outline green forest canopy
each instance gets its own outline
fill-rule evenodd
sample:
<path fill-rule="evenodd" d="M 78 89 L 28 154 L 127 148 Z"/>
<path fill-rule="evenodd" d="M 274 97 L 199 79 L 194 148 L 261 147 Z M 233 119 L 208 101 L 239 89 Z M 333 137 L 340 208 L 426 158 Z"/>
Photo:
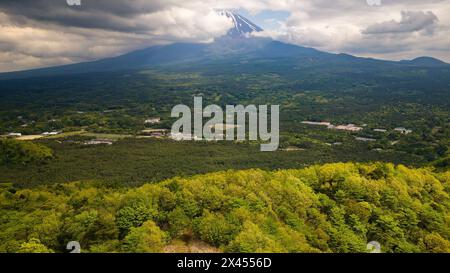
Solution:
<path fill-rule="evenodd" d="M 53 151 L 49 148 L 43 145 L 27 141 L 20 141 L 13 139 L 0 139 L 0 165 L 5 164 L 24 164 L 32 162 L 42 162 L 49 159 L 53 157 Z"/>
<path fill-rule="evenodd" d="M 98 187 L 95 183 L 78 182 L 52 185 L 18 190 L 5 183 L 0 190 L 0 252 L 64 252 L 68 241 L 79 241 L 83 252 L 165 252 L 177 241 L 190 239 L 204 242 L 219 251 L 230 252 L 367 252 L 366 243 L 375 240 L 381 243 L 383 252 L 450 252 L 450 172 L 436 173 L 429 169 L 415 169 L 383 163 L 365 164 L 337 163 L 292 170 L 269 171 L 255 170 L 218 172 L 186 178 L 174 178 L 155 184 L 148 184 L 134 189 Z"/>

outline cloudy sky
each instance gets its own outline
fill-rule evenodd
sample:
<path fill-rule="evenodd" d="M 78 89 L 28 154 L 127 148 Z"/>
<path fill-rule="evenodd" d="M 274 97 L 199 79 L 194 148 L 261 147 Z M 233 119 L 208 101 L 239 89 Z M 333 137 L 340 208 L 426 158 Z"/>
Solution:
<path fill-rule="evenodd" d="M 287 42 L 337 53 L 342 52 L 357 55 L 396 60 L 414 58 L 420 56 L 432 56 L 450 62 L 450 0 L 246 0 L 81 0 L 81 6 L 71 6 L 66 2 L 77 2 L 74 0 L 0 0 L 0 72 L 20 70 L 85 61 L 114 56 L 153 45 L 177 42 L 210 42 L 226 33 L 233 24 L 225 17 L 219 16 L 215 9 L 234 9 L 265 29 L 263 33 L 258 34 Z"/>

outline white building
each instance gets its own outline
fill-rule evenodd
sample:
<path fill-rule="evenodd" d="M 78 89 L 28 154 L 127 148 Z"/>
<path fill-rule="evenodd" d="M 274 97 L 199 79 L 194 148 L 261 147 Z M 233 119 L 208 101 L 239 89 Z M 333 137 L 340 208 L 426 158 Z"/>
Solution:
<path fill-rule="evenodd" d="M 171 133 L 170 136 L 171 139 L 178 141 L 189 140 L 193 140 L 198 141 L 203 139 L 197 136 L 194 136 L 190 134 L 176 133 Z"/>
<path fill-rule="evenodd" d="M 353 124 L 341 125 L 334 125 L 329 122 L 319 122 L 307 121 L 303 121 L 302 124 L 311 125 L 321 126 L 325 126 L 329 129 L 342 130 L 356 132 L 363 130 L 363 128 L 361 127 L 359 127 Z"/>
<path fill-rule="evenodd" d="M 157 118 L 153 118 L 147 119 L 143 122 L 146 124 L 159 124 L 161 122 L 161 118 L 159 117 L 155 117 Z"/>
<path fill-rule="evenodd" d="M 399 128 L 395 128 L 394 130 L 401 133 L 406 135 L 411 133 L 413 132 L 412 130 L 401 127 L 397 127 Z"/>
<path fill-rule="evenodd" d="M 60 132 L 52 131 L 54 132 L 45 132 L 41 134 L 44 136 L 51 136 L 60 134 Z"/>
<path fill-rule="evenodd" d="M 363 130 L 363 128 L 361 127 L 359 127 L 353 124 L 350 124 L 346 125 L 339 125 L 334 127 L 333 129 L 340 130 L 355 132 L 357 132 Z"/>
<path fill-rule="evenodd" d="M 329 122 L 316 122 L 308 121 L 304 121 L 300 123 L 310 125 L 325 126 L 331 126 L 331 123 Z"/>

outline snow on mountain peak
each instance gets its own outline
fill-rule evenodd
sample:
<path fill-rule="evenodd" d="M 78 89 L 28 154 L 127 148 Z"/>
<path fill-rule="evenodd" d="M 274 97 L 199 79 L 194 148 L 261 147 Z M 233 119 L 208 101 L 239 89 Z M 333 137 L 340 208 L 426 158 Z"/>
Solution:
<path fill-rule="evenodd" d="M 249 34 L 253 32 L 259 32 L 264 30 L 246 18 L 239 14 L 226 10 L 220 10 L 218 11 L 219 15 L 225 16 L 233 21 L 234 27 L 230 29 L 227 35 L 236 38 L 241 37 L 245 37 Z"/>

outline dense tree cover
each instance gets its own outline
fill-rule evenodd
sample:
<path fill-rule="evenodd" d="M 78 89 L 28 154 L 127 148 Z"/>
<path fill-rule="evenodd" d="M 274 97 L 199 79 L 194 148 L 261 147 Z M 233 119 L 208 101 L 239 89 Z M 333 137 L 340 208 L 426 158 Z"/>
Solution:
<path fill-rule="evenodd" d="M 49 159 L 54 155 L 51 149 L 43 145 L 30 142 L 19 141 L 12 139 L 0 139 L 0 165 L 7 164 L 24 164 L 32 162 L 41 162 L 45 161 Z"/>
<path fill-rule="evenodd" d="M 450 151 L 447 155 L 442 158 L 441 158 L 438 160 L 434 161 L 431 165 L 439 169 L 445 170 L 449 170 L 450 168 Z"/>
<path fill-rule="evenodd" d="M 447 80 L 448 69 L 409 67 L 402 69 L 396 66 L 381 71 L 362 66 L 343 67 L 328 63 L 315 67 L 292 70 L 292 66 L 283 61 L 253 64 L 225 65 L 199 67 L 181 66 L 174 70 L 168 68 L 101 73 L 89 73 L 69 76 L 36 78 L 19 80 L 0 80 L 0 134 L 15 132 L 26 134 L 39 134 L 46 131 L 57 130 L 67 131 L 84 129 L 90 132 L 105 133 L 135 134 L 145 128 L 144 121 L 147 117 L 160 116 L 163 123 L 156 126 L 169 129 L 174 120 L 170 120 L 170 109 L 180 103 L 192 106 L 194 95 L 202 95 L 205 104 L 216 104 L 222 106 L 229 104 L 280 104 L 280 130 L 288 136 L 282 145 L 309 148 L 335 142 L 342 142 L 353 145 L 355 134 L 347 134 L 301 125 L 304 120 L 327 121 L 337 124 L 354 123 L 360 125 L 366 124 L 364 131 L 355 135 L 377 139 L 369 148 L 397 153 L 398 157 L 405 153 L 410 155 L 416 163 L 431 162 L 442 158 L 449 146 L 450 120 L 450 103 Z M 404 127 L 414 131 L 407 136 L 392 132 L 395 127 Z M 388 133 L 375 133 L 376 128 L 388 129 Z"/>
<path fill-rule="evenodd" d="M 196 141 L 179 142 L 168 140 L 127 138 L 116 142 L 112 145 L 83 145 L 83 139 L 70 137 L 70 141 L 64 138 L 37 142 L 50 147 L 54 152 L 54 157 L 44 166 L 38 163 L 31 163 L 26 166 L 14 164 L 0 166 L 0 182 L 12 182 L 21 187 L 31 187 L 36 185 L 69 182 L 83 180 L 95 180 L 108 185 L 129 186 L 135 186 L 151 182 L 156 182 L 177 176 L 183 176 L 213 172 L 231 169 L 249 169 L 256 168 L 268 170 L 299 168 L 314 164 L 355 161 L 362 162 L 383 161 L 416 166 L 418 159 L 412 155 L 373 151 L 367 150 L 367 143 L 356 142 L 335 146 L 313 143 L 303 150 L 293 151 L 281 151 L 266 153 L 261 153 L 258 143 L 235 143 L 227 141 L 218 142 Z"/>
<path fill-rule="evenodd" d="M 383 163 L 364 164 L 336 163 L 289 170 L 271 171 L 255 170 L 218 172 L 186 178 L 174 178 L 155 184 L 147 184 L 134 189 L 101 187 L 93 183 L 80 182 L 42 186 L 31 189 L 16 189 L 10 184 L 3 184 L 0 196 L 0 252 L 63 252 L 68 241 L 79 241 L 83 252 L 164 252 L 177 240 L 189 238 L 202 241 L 224 252 L 365 252 L 367 242 L 375 240 L 381 243 L 383 252 L 450 252 L 450 172 L 437 173 L 427 169 L 415 169 Z"/>

